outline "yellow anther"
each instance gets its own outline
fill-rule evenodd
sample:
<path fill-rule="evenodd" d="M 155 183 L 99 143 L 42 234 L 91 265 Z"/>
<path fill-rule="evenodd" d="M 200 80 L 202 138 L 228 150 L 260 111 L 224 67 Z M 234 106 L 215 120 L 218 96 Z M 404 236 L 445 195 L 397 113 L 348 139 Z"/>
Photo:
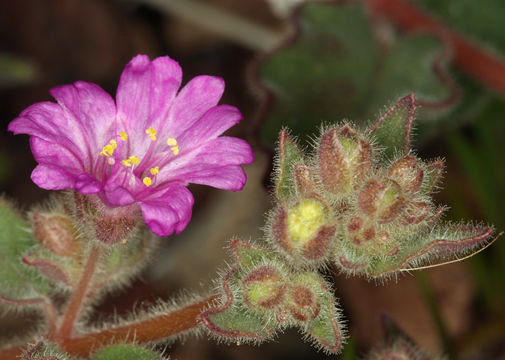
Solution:
<path fill-rule="evenodd" d="M 124 166 L 129 167 L 133 166 L 132 165 L 131 161 L 128 159 L 124 159 L 126 160 L 122 160 L 121 162 Z"/>
<path fill-rule="evenodd" d="M 150 173 L 153 175 L 157 175 L 159 172 L 159 167 L 157 166 L 155 167 L 150 169 Z"/>
<path fill-rule="evenodd" d="M 144 177 L 143 180 L 144 185 L 147 187 L 150 187 L 148 186 L 152 185 L 152 179 L 149 177 Z"/>
<path fill-rule="evenodd" d="M 136 165 L 138 165 L 140 162 L 139 158 L 135 157 L 137 156 L 131 155 L 133 156 L 130 156 L 128 160 L 133 164 Z"/>
<path fill-rule="evenodd" d="M 177 140 L 174 138 L 168 138 L 167 141 L 167 145 L 170 146 L 177 146 Z"/>
<path fill-rule="evenodd" d="M 178 155 L 179 153 L 179 148 L 176 144 L 176 146 L 171 147 L 171 149 L 174 155 Z"/>
<path fill-rule="evenodd" d="M 114 151 L 117 147 L 117 142 L 114 140 L 110 140 L 109 144 L 103 147 L 102 152 L 100 152 L 100 155 L 110 157 L 108 156 L 112 156 Z"/>
<path fill-rule="evenodd" d="M 146 128 L 146 134 L 148 134 L 153 141 L 156 141 L 157 140 L 156 136 L 157 132 L 151 127 L 150 126 L 147 130 Z"/>
<path fill-rule="evenodd" d="M 100 154 L 100 155 L 105 156 L 111 156 L 113 154 L 114 150 L 115 149 L 113 145 L 110 144 L 105 146 Z"/>
<path fill-rule="evenodd" d="M 120 137 L 122 141 L 126 141 L 128 137 L 127 133 L 123 131 L 122 130 L 119 134 Z"/>

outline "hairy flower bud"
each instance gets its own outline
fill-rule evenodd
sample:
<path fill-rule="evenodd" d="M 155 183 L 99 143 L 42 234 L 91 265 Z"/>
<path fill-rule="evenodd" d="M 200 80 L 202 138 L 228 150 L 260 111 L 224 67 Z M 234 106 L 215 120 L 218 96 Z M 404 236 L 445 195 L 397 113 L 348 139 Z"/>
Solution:
<path fill-rule="evenodd" d="M 347 124 L 339 128 L 332 128 L 328 130 L 322 135 L 318 154 L 319 168 L 321 179 L 325 188 L 332 193 L 338 195 L 345 195 L 349 193 L 358 182 L 370 171 L 372 162 L 372 149 L 370 144 L 364 140 Z"/>
<path fill-rule="evenodd" d="M 268 264 L 257 267 L 246 275 L 242 281 L 244 303 L 253 310 L 268 310 L 278 307 L 283 301 L 285 296 L 286 288 L 285 280 L 286 276 L 283 272 L 272 264 Z"/>
<path fill-rule="evenodd" d="M 317 317 L 321 308 L 319 297 L 317 289 L 320 288 L 320 282 L 316 275 L 312 273 L 302 273 L 297 275 L 292 279 L 290 288 L 287 297 L 287 307 L 291 316 L 298 321 L 305 322 L 310 321 Z"/>
<path fill-rule="evenodd" d="M 362 212 L 370 218 L 374 219 L 379 223 L 389 223 L 396 219 L 404 209 L 406 201 L 402 193 L 402 190 L 400 186 L 396 181 L 389 179 L 381 180 L 377 178 L 370 178 L 361 189 L 358 195 L 358 206 Z"/>
<path fill-rule="evenodd" d="M 423 183 L 424 176 L 424 172 L 419 163 L 417 159 L 412 156 L 407 156 L 397 160 L 389 167 L 388 172 L 389 177 L 394 180 L 401 186 L 402 190 L 410 193 L 414 193 L 418 191 L 421 187 Z"/>
<path fill-rule="evenodd" d="M 63 214 L 37 211 L 32 214 L 33 233 L 39 243 L 52 252 L 60 256 L 68 257 L 77 256 L 80 252 L 80 245 L 76 237 L 76 230 L 70 218 Z"/>
<path fill-rule="evenodd" d="M 335 232 L 335 226 L 330 224 L 328 220 L 328 207 L 316 199 L 306 198 L 290 206 L 280 208 L 276 213 L 273 219 L 272 230 L 274 239 L 280 248 L 296 259 L 302 259 L 312 261 L 316 261 L 325 257 L 328 253 L 332 238 Z"/>

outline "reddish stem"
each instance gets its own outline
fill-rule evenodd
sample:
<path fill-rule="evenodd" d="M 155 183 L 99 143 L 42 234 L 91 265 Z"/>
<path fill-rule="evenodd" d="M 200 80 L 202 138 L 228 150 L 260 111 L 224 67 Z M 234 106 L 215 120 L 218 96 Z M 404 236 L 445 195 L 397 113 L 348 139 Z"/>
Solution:
<path fill-rule="evenodd" d="M 86 357 L 93 351 L 97 349 L 102 345 L 107 344 L 107 345 L 132 341 L 138 344 L 144 344 L 159 341 L 174 336 L 198 326 L 200 315 L 211 301 L 215 301 L 213 296 L 167 314 L 160 315 L 152 318 L 129 324 L 93 333 L 79 335 L 78 337 L 66 339 L 58 343 L 62 348 L 72 356 L 81 357 Z M 0 350 L 0 359 L 5 360 L 17 360 L 25 347 L 17 347 L 8 349 Z"/>
<path fill-rule="evenodd" d="M 97 263 L 99 259 L 100 255 L 99 247 L 97 245 L 93 245 L 89 252 L 87 261 L 83 270 L 82 276 L 76 288 L 71 297 L 69 304 L 66 309 L 61 325 L 55 336 L 56 340 L 60 342 L 64 341 L 72 336 L 76 319 L 77 319 L 82 309 L 84 304 L 89 296 L 89 290 L 92 279 L 95 272 Z"/>
<path fill-rule="evenodd" d="M 448 41 L 454 51 L 454 62 L 460 69 L 478 80 L 485 85 L 497 91 L 503 96 L 505 95 L 505 60 L 494 56 L 490 54 L 480 47 L 472 43 L 443 24 L 438 22 L 422 11 L 410 1 L 404 0 L 364 0 L 368 5 L 373 13 L 379 14 L 388 18 L 402 28 L 411 31 L 428 30 L 436 32 L 447 38 Z"/>

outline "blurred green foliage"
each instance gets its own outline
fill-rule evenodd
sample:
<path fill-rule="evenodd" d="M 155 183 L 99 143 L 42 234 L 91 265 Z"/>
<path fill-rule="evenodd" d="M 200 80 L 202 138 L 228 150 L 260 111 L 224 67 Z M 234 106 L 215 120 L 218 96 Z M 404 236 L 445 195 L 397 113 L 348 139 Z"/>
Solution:
<path fill-rule="evenodd" d="M 332 123 L 347 119 L 356 122 L 364 122 L 374 118 L 381 111 L 381 107 L 413 91 L 419 100 L 431 103 L 439 103 L 450 97 L 453 89 L 432 70 L 436 62 L 442 67 L 445 61 L 443 44 L 434 36 L 421 34 L 400 36 L 387 44 L 378 42 L 362 4 L 339 5 L 326 3 L 314 3 L 303 6 L 298 17 L 299 35 L 283 47 L 266 58 L 260 67 L 259 77 L 275 96 L 273 107 L 264 122 L 261 133 L 262 139 L 270 145 L 274 143 L 282 126 L 287 126 L 297 135 L 311 134 L 320 123 Z M 426 116 L 428 111 L 422 111 L 420 117 Z"/>

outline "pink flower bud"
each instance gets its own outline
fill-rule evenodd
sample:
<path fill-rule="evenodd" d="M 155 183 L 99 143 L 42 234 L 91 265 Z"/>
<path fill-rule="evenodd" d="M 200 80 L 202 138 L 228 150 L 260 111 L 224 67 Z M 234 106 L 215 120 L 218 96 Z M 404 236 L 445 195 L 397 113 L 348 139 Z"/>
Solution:
<path fill-rule="evenodd" d="M 332 128 L 326 131 L 321 137 L 319 151 L 319 169 L 322 182 L 325 188 L 332 193 L 338 195 L 344 195 L 350 192 L 371 169 L 372 161 L 372 149 L 370 144 L 359 136 L 349 125 L 346 124 L 339 128 Z"/>
<path fill-rule="evenodd" d="M 403 197 L 400 185 L 395 181 L 390 179 L 380 180 L 376 178 L 370 178 L 361 189 L 358 196 L 358 205 L 361 211 L 369 217 L 376 220 L 379 223 L 389 223 L 396 219 L 405 208 L 405 198 Z"/>
<path fill-rule="evenodd" d="M 388 172 L 388 176 L 399 184 L 405 192 L 416 193 L 421 187 L 423 182 L 424 176 L 424 172 L 419 163 L 413 156 L 406 156 L 396 161 L 389 167 Z"/>

